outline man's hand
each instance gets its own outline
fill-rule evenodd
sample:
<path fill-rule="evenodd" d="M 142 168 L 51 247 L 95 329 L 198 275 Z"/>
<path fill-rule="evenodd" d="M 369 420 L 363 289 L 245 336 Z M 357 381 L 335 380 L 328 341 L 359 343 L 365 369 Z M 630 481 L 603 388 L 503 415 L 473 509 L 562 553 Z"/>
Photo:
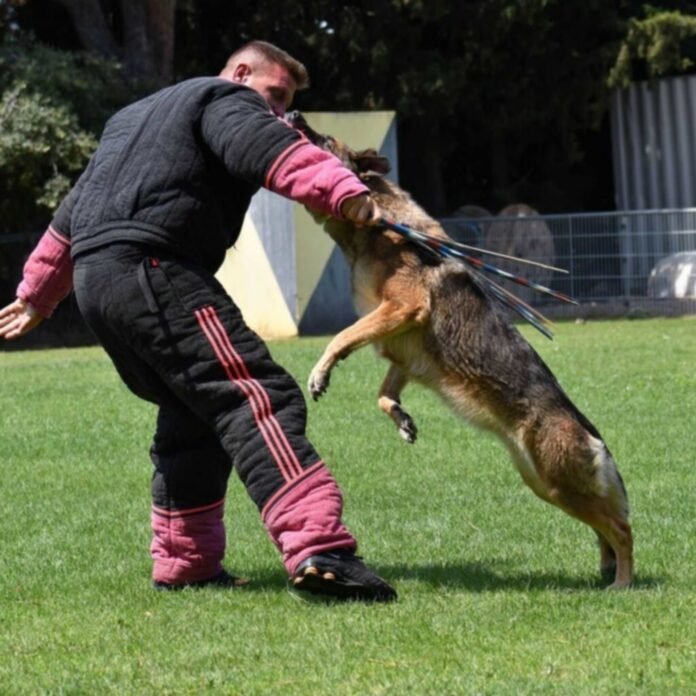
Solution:
<path fill-rule="evenodd" d="M 21 337 L 37 326 L 43 319 L 32 306 L 19 298 L 12 303 L 0 309 L 0 337 L 9 340 Z"/>
<path fill-rule="evenodd" d="M 382 216 L 382 213 L 379 207 L 373 199 L 367 194 L 363 194 L 345 199 L 341 206 L 341 214 L 348 220 L 359 226 L 368 225 L 377 225 Z"/>

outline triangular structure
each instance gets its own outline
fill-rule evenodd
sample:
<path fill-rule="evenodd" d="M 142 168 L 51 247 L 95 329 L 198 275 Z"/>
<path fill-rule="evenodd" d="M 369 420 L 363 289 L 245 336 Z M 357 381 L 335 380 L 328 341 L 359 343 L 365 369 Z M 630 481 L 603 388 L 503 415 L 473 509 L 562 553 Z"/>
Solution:
<path fill-rule="evenodd" d="M 262 189 L 254 198 L 237 244 L 228 253 L 218 278 L 239 306 L 249 326 L 264 338 L 274 338 L 305 334 L 334 333 L 355 320 L 355 314 L 350 297 L 350 280 L 347 265 L 332 241 L 302 207 Z M 392 167 L 390 177 L 396 180 L 398 171 L 395 118 L 394 112 L 352 112 L 348 113 L 307 113 L 303 114 L 312 127 L 319 132 L 330 133 L 356 149 L 373 148 L 390 159 Z"/>

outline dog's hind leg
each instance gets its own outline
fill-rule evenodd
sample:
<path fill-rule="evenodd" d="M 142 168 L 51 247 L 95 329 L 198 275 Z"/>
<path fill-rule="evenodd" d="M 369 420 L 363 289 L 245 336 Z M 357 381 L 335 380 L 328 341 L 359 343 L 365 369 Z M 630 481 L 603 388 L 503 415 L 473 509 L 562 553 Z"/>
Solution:
<path fill-rule="evenodd" d="M 633 577 L 633 543 L 631 527 L 622 511 L 618 511 L 607 498 L 590 500 L 564 501 L 561 507 L 572 516 L 584 522 L 593 528 L 600 540 L 601 564 L 607 564 L 603 569 L 607 574 L 615 561 L 616 571 L 610 589 L 619 589 L 627 587 L 631 584 Z"/>
<path fill-rule="evenodd" d="M 589 525 L 598 537 L 600 549 L 600 570 L 605 577 L 611 573 L 612 589 L 623 588 L 631 584 L 633 576 L 633 541 L 631 528 L 628 520 L 629 508 L 626 490 L 613 458 L 600 438 L 593 435 L 574 417 L 548 415 L 525 430 L 525 440 L 528 445 L 529 461 L 539 477 L 526 480 L 534 490 L 534 483 L 541 484 L 542 490 L 535 492 L 573 517 Z"/>
<path fill-rule="evenodd" d="M 628 519 L 629 507 L 626 489 L 612 457 L 601 440 L 591 437 L 590 442 L 596 474 L 596 481 L 601 482 L 590 500 L 584 499 L 584 495 L 577 499 L 571 495 L 569 512 L 591 526 L 597 534 L 600 551 L 600 572 L 606 581 L 614 580 L 609 587 L 615 589 L 629 586 L 633 578 L 633 540 L 631 527 Z"/>
<path fill-rule="evenodd" d="M 338 361 L 344 359 L 351 353 L 359 348 L 375 341 L 405 330 L 414 325 L 420 312 L 420 307 L 413 305 L 407 305 L 391 301 L 384 301 L 374 310 L 360 319 L 350 326 L 336 335 L 326 348 L 322 356 L 313 369 L 308 380 L 308 390 L 315 401 L 328 389 L 331 371 Z"/>
<path fill-rule="evenodd" d="M 397 427 L 400 436 L 409 443 L 415 443 L 417 435 L 417 428 L 412 418 L 401 406 L 400 397 L 401 392 L 407 383 L 409 379 L 400 368 L 392 363 L 380 389 L 378 403 L 379 408 L 390 417 Z"/>
<path fill-rule="evenodd" d="M 574 428 L 566 423 L 567 428 L 559 428 L 567 437 L 556 440 L 556 446 L 566 445 L 564 451 L 567 458 L 564 466 L 556 472 L 548 466 L 553 501 L 568 513 L 592 527 L 599 539 L 600 555 L 600 570 L 605 577 L 615 568 L 610 588 L 614 589 L 626 587 L 631 584 L 633 576 L 633 541 L 631 527 L 628 520 L 629 506 L 625 487 L 612 457 L 601 439 L 591 436 L 576 424 Z M 570 437 L 574 430 L 577 437 Z M 554 445 L 549 439 L 546 444 Z"/>
<path fill-rule="evenodd" d="M 613 549 L 607 540 L 600 534 L 596 531 L 598 544 L 600 552 L 600 573 L 603 580 L 608 583 L 614 579 L 616 574 L 616 555 Z"/>

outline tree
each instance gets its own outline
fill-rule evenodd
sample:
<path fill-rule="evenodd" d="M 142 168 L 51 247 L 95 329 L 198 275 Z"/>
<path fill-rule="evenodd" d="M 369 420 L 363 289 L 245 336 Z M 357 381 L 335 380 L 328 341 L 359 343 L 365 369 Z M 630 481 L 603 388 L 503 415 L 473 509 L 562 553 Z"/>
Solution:
<path fill-rule="evenodd" d="M 101 129 L 105 119 L 117 107 L 134 96 L 123 79 L 119 65 L 85 52 L 66 52 L 42 45 L 21 32 L 16 16 L 8 13 L 9 21 L 0 27 L 0 69 L 0 293 L 3 303 L 13 295 L 24 262 L 36 238 L 45 228 L 53 212 L 86 164 L 96 145 L 96 135 Z M 60 309 L 58 316 L 67 317 L 66 323 L 56 321 L 37 333 L 36 341 L 57 331 L 61 345 L 68 341 L 89 341 L 81 323 L 68 306 Z"/>
<path fill-rule="evenodd" d="M 444 214 L 466 203 L 477 203 L 493 210 L 521 200 L 544 212 L 591 209 L 613 205 L 608 118 L 608 74 L 629 31 L 628 19 L 645 15 L 643 0 L 315 0 L 278 5 L 277 0 L 178 0 L 28 0 L 14 13 L 45 40 L 70 48 L 85 45 L 98 53 L 121 59 L 129 77 L 149 77 L 155 85 L 198 74 L 216 74 L 232 50 L 255 37 L 278 43 L 306 63 L 313 78 L 312 90 L 297 96 L 297 107 L 316 110 L 393 109 L 398 113 L 400 180 L 433 214 Z M 694 3 L 683 0 L 652 0 L 655 10 L 693 9 Z M 171 60 L 176 30 L 177 52 Z"/>
<path fill-rule="evenodd" d="M 79 124 L 78 118 L 69 101 L 62 101 L 55 95 L 37 93 L 35 84 L 21 78 L 29 76 L 35 64 L 32 50 L 10 38 L 0 45 L 0 302 L 4 303 L 13 296 L 22 267 L 36 234 L 44 229 L 54 209 L 84 166 L 96 144 L 94 136 Z M 55 71 L 62 81 L 80 73 L 63 55 L 41 47 L 42 78 L 52 85 L 50 77 Z"/>
<path fill-rule="evenodd" d="M 690 15 L 675 11 L 664 11 L 650 7 L 645 18 L 630 18 L 626 35 L 615 63 L 609 75 L 609 85 L 620 87 L 628 87 L 631 82 L 648 79 L 689 73 L 696 71 L 696 11 L 696 5 Z"/>
<path fill-rule="evenodd" d="M 233 46 L 256 36 L 277 42 L 308 63 L 313 82 L 311 92 L 298 98 L 300 109 L 393 109 L 398 113 L 401 180 L 433 214 L 442 214 L 464 203 L 476 202 L 494 209 L 521 197 L 543 211 L 573 208 L 585 197 L 581 187 L 594 178 L 577 176 L 573 186 L 559 186 L 582 166 L 582 139 L 600 127 L 607 103 L 606 76 L 621 39 L 621 26 L 616 4 L 598 0 L 475 0 L 455 2 L 444 0 L 309 0 L 286 7 L 281 16 L 272 0 L 195 3 L 186 6 L 189 56 L 200 61 L 200 45 L 211 56 L 218 46 Z"/>
<path fill-rule="evenodd" d="M 65 26 L 64 20 L 56 10 L 57 6 L 67 14 L 79 45 L 61 45 L 69 49 L 83 48 L 106 59 L 122 63 L 126 77 L 135 82 L 147 84 L 152 87 L 159 87 L 171 83 L 173 77 L 174 39 L 176 0 L 39 0 L 25 0 L 17 12 L 18 19 L 25 27 L 35 29 L 41 38 L 59 46 L 63 38 L 56 36 L 55 25 Z"/>
<path fill-rule="evenodd" d="M 81 171 L 96 145 L 96 139 L 89 133 L 79 128 L 75 115 L 66 107 L 53 104 L 49 99 L 31 93 L 25 83 L 19 82 L 3 93 L 0 103 L 0 186 L 5 194 L 0 201 L 0 222 L 2 231 L 31 230 L 33 222 L 40 214 L 36 208 L 55 209 L 70 188 L 71 180 Z"/>

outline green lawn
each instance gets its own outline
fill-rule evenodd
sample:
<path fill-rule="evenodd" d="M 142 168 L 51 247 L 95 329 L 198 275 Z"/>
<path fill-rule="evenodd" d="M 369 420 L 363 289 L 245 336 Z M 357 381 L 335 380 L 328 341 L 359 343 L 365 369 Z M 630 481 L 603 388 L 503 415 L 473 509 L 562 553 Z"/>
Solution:
<path fill-rule="evenodd" d="M 559 324 L 553 343 L 524 329 L 576 403 L 603 433 L 626 481 L 633 512 L 637 583 L 629 592 L 599 590 L 594 536 L 587 528 L 537 500 L 522 484 L 500 443 L 458 421 L 430 394 L 409 386 L 403 401 L 419 425 L 419 442 L 409 447 L 376 407 L 376 392 L 386 367 L 369 349 L 358 352 L 336 370 L 327 396 L 310 407 L 310 436 L 343 486 L 347 522 L 359 538 L 365 559 L 398 588 L 400 600 L 392 606 L 307 602 L 288 591 L 282 566 L 238 480 L 232 479 L 227 503 L 228 567 L 251 578 L 253 584 L 241 591 L 154 592 L 149 586 L 149 441 L 155 410 L 126 393 L 102 351 L 97 348 L 0 353 L 0 500 L 0 694 L 545 694 L 688 694 L 696 692 L 696 319 L 673 319 Z M 272 343 L 273 354 L 303 383 L 327 338 Z"/>

